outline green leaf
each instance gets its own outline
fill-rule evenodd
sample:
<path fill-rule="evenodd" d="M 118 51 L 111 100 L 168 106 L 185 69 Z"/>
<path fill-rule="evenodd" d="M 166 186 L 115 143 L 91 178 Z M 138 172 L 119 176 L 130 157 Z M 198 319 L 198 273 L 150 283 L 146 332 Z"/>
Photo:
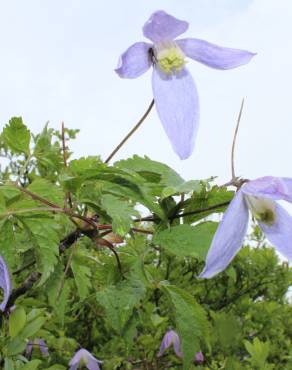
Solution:
<path fill-rule="evenodd" d="M 145 179 L 149 187 L 155 195 L 160 195 L 164 188 L 167 188 L 166 193 L 168 192 L 172 193 L 170 195 L 175 193 L 177 191 L 175 189 L 185 183 L 183 179 L 173 170 L 168 166 L 162 163 L 152 160 L 145 156 L 144 158 L 134 155 L 133 157 L 126 160 L 122 160 L 115 163 L 115 167 L 128 171 L 130 173 L 136 173 Z M 164 196 L 168 196 L 168 195 L 164 194 Z"/>
<path fill-rule="evenodd" d="M 138 217 L 139 213 L 133 209 L 133 205 L 130 204 L 113 196 L 109 195 L 103 195 L 101 198 L 101 204 L 107 213 L 112 219 L 112 223 L 113 231 L 119 235 L 123 236 L 129 231 L 131 227 L 132 217 L 134 216 Z"/>
<path fill-rule="evenodd" d="M 24 225 L 31 243 L 34 248 L 35 255 L 36 257 L 38 270 L 42 275 L 38 285 L 42 285 L 49 277 L 52 273 L 58 261 L 57 257 L 59 254 L 59 247 L 60 235 L 59 237 L 60 225 L 52 218 L 34 218 L 33 217 L 25 219 L 19 218 Z"/>
<path fill-rule="evenodd" d="M 63 207 L 64 203 L 64 197 L 65 195 L 61 188 L 57 186 L 51 182 L 43 178 L 39 178 L 31 183 L 28 187 L 28 190 L 44 198 L 49 201 L 62 207 Z"/>
<path fill-rule="evenodd" d="M 258 367 L 262 370 L 263 370 L 269 367 L 267 366 L 266 365 L 266 361 L 269 355 L 270 347 L 270 346 L 269 342 L 261 342 L 258 338 L 254 338 L 253 343 L 247 342 L 249 341 L 244 341 L 244 344 L 246 349 L 250 355 L 251 357 L 250 361 L 252 365 Z"/>
<path fill-rule="evenodd" d="M 36 359 L 31 361 L 30 361 L 20 368 L 20 370 L 36 370 L 42 362 L 41 360 Z"/>
<path fill-rule="evenodd" d="M 195 356 L 196 352 L 200 351 L 200 341 L 206 338 L 208 331 L 208 322 L 205 311 L 203 309 L 195 300 L 191 295 L 184 290 L 172 285 L 161 284 L 160 287 L 166 293 L 173 308 L 175 317 L 177 331 L 180 338 L 183 357 L 183 369 L 188 370 Z"/>
<path fill-rule="evenodd" d="M 159 245 L 165 249 L 169 252 L 176 255 L 180 257 L 187 257 L 187 256 L 199 258 L 204 260 L 205 258 L 218 224 L 214 222 L 205 222 L 195 226 L 191 226 L 186 224 L 175 226 L 165 230 L 161 231 L 154 235 L 153 242 Z"/>
<path fill-rule="evenodd" d="M 25 153 L 23 154 L 29 155 L 30 132 L 24 124 L 21 117 L 13 117 L 5 127 L 2 134 L 5 143 L 14 153 L 19 154 Z"/>
<path fill-rule="evenodd" d="M 91 287 L 91 271 L 89 267 L 85 265 L 84 259 L 80 253 L 79 254 L 75 254 L 72 259 L 71 266 L 78 292 L 79 295 L 82 301 L 84 299 L 88 296 L 90 287 Z"/>
<path fill-rule="evenodd" d="M 145 288 L 140 281 L 130 281 L 132 282 L 122 283 L 116 286 L 112 286 L 108 287 L 101 291 L 97 293 L 96 297 L 98 302 L 104 309 L 107 317 L 110 318 L 109 323 L 115 331 L 121 335 L 123 335 L 123 331 L 126 325 L 132 314 L 134 307 L 138 305 L 140 301 L 143 297 L 145 293 Z"/>
<path fill-rule="evenodd" d="M 17 306 L 14 311 L 13 310 L 9 317 L 9 333 L 12 338 L 16 336 L 23 328 L 25 326 L 26 320 L 26 313 L 23 307 L 21 306 Z"/>
<path fill-rule="evenodd" d="M 162 192 L 161 196 L 164 198 L 172 195 L 186 193 L 194 192 L 198 193 L 201 189 L 201 182 L 197 180 L 191 180 L 182 183 L 176 186 L 169 187 L 165 187 Z"/>
<path fill-rule="evenodd" d="M 5 358 L 4 366 L 4 370 L 13 370 L 15 369 L 13 360 L 9 359 L 10 358 Z"/>
<path fill-rule="evenodd" d="M 229 191 L 223 187 L 219 188 L 215 185 L 209 192 L 205 187 L 200 193 L 196 193 L 189 199 L 184 202 L 185 205 L 184 210 L 185 213 L 189 212 L 198 211 L 199 213 L 185 217 L 184 220 L 187 223 L 192 223 L 206 217 L 211 214 L 221 212 L 225 210 L 229 203 L 232 199 L 234 195 L 234 191 Z M 202 210 L 218 205 L 217 208 L 204 211 Z M 220 206 L 220 204 L 225 204 L 223 203 L 228 203 L 226 204 Z"/>

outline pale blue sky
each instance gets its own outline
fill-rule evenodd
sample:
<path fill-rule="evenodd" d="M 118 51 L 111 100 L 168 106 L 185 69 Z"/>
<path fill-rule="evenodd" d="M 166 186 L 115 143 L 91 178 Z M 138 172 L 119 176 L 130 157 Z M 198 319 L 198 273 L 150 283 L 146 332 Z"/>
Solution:
<path fill-rule="evenodd" d="M 288 0 L 182 0 L 98 1 L 94 0 L 48 1 L 2 1 L 0 3 L 0 43 L 1 47 L 0 70 L 0 120 L 1 128 L 12 115 L 21 115 L 32 131 L 39 131 L 47 120 L 56 128 L 63 119 L 68 127 L 81 129 L 81 133 L 73 148 L 79 156 L 101 154 L 105 157 L 141 116 L 151 100 L 150 72 L 136 80 L 122 80 L 113 72 L 119 56 L 131 43 L 143 39 L 141 27 L 153 11 L 162 9 L 191 23 L 187 35 L 205 39 L 222 45 L 247 49 L 258 53 L 257 57 L 248 65 L 238 69 L 224 72 L 213 70 L 192 61 L 187 63 L 199 90 L 201 109 L 201 121 L 194 154 L 188 160 L 181 162 L 172 151 L 154 110 L 141 129 L 116 158 L 122 158 L 135 153 L 168 163 L 187 178 L 203 178 L 218 174 L 220 181 L 228 181 L 230 174 L 230 149 L 235 121 L 242 97 L 247 98 L 238 140 L 236 159 L 238 174 L 251 178 L 263 175 L 281 175 L 292 176 L 291 160 L 292 156 L 292 106 L 291 102 L 292 66 L 292 2 Z"/>

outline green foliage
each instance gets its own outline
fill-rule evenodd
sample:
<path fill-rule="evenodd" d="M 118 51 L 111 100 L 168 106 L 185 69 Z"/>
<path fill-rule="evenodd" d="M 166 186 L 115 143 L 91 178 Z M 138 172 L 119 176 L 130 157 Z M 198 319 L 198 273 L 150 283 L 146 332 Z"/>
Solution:
<path fill-rule="evenodd" d="M 11 273 L 14 288 L 8 310 L 1 315 L 0 348 L 0 368 L 7 370 L 35 369 L 54 370 L 67 370 L 69 360 L 80 346 L 86 349 L 103 362 L 102 369 L 152 370 L 179 369 L 217 370 L 292 369 L 292 311 L 287 294 L 292 278 L 292 271 L 288 265 L 280 262 L 273 249 L 267 246 L 258 227 L 250 234 L 246 244 L 227 270 L 209 281 L 196 278 L 203 268 L 206 255 L 218 224 L 213 215 L 224 211 L 234 193 L 209 181 L 196 180 L 186 181 L 167 165 L 137 156 L 108 165 L 97 156 L 72 160 L 67 148 L 67 167 L 63 163 L 62 134 L 46 126 L 38 135 L 31 134 L 20 118 L 13 118 L 1 133 L 0 151 L 9 161 L 0 171 L 0 253 L 5 259 Z M 163 335 L 172 328 L 179 334 L 183 358 L 177 357 L 171 347 L 161 357 L 157 357 Z M 48 347 L 50 356 L 44 357 L 38 347 L 34 348 L 31 357 L 24 354 L 27 343 L 42 337 Z M 66 144 L 77 135 L 75 130 L 65 130 Z M 201 364 L 195 362 L 195 353 L 201 350 L 206 360 Z"/>

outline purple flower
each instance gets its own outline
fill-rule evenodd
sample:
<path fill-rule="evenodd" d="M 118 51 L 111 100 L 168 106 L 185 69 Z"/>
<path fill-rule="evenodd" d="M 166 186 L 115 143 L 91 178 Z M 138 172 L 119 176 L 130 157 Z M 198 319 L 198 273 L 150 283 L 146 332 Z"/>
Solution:
<path fill-rule="evenodd" d="M 38 347 L 44 357 L 48 357 L 49 355 L 48 347 L 47 346 L 43 339 L 35 339 L 32 341 L 30 340 L 27 345 L 26 348 L 25 354 L 27 358 L 30 358 L 34 347 Z"/>
<path fill-rule="evenodd" d="M 161 343 L 160 349 L 158 355 L 156 356 L 160 357 L 163 355 L 164 351 L 172 345 L 173 345 L 176 355 L 181 358 L 183 357 L 182 353 L 180 349 L 180 340 L 178 335 L 175 331 L 171 330 L 167 332 L 166 332 Z"/>
<path fill-rule="evenodd" d="M 12 284 L 8 268 L 2 256 L 0 256 L 0 287 L 3 291 L 3 299 L 1 304 L 0 305 L 0 310 L 3 311 L 5 310 L 12 288 Z"/>
<path fill-rule="evenodd" d="M 242 50 L 221 47 L 199 39 L 191 38 L 176 40 L 176 37 L 188 30 L 188 22 L 180 20 L 161 10 L 153 13 L 143 28 L 143 35 L 154 43 L 138 42 L 129 47 L 121 56 L 116 71 L 120 77 L 129 78 L 139 77 L 153 65 L 152 85 L 156 108 L 161 122 L 174 150 L 182 160 L 189 157 L 193 150 L 199 122 L 199 104 L 197 91 L 194 81 L 185 66 L 186 62 L 185 57 L 189 57 L 210 67 L 223 70 L 234 68 L 247 63 L 255 54 Z"/>
<path fill-rule="evenodd" d="M 195 362 L 198 364 L 200 364 L 204 362 L 204 356 L 202 352 L 200 351 L 201 352 L 197 352 L 195 356 Z"/>
<path fill-rule="evenodd" d="M 225 269 L 234 257 L 241 247 L 246 233 L 249 219 L 249 212 L 250 210 L 268 240 L 275 246 L 278 251 L 290 260 L 292 260 L 292 218 L 286 210 L 275 201 L 278 200 L 285 200 L 292 203 L 292 179 L 267 176 L 245 183 L 237 193 L 230 204 L 223 217 L 214 236 L 212 243 L 207 255 L 205 268 L 200 275 L 201 278 L 210 278 Z"/>
<path fill-rule="evenodd" d="M 173 345 L 175 353 L 177 357 L 182 358 L 183 357 L 183 353 L 181 352 L 180 345 L 180 340 L 178 335 L 175 331 L 171 330 L 169 330 L 164 336 L 162 340 L 159 352 L 157 356 L 160 357 L 163 355 L 166 349 Z M 204 361 L 204 357 L 202 352 L 197 352 L 194 361 L 197 363 L 201 363 Z"/>
<path fill-rule="evenodd" d="M 100 369 L 99 365 L 103 362 L 98 360 L 91 354 L 91 353 L 84 349 L 79 349 L 81 350 L 78 350 L 70 361 L 69 364 L 70 367 L 69 370 L 77 370 L 79 366 L 83 366 L 90 370 L 100 370 Z"/>

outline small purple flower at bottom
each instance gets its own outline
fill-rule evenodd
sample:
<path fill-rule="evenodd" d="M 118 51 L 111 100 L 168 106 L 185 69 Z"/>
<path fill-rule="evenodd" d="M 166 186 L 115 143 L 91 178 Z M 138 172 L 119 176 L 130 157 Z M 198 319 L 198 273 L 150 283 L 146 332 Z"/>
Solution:
<path fill-rule="evenodd" d="M 248 63 L 255 54 L 248 51 L 223 47 L 195 38 L 176 39 L 187 30 L 189 26 L 188 22 L 176 18 L 161 10 L 153 13 L 143 28 L 143 35 L 153 43 L 138 42 L 129 47 L 121 56 L 116 72 L 120 77 L 132 79 L 140 76 L 153 66 L 152 87 L 157 113 L 174 150 L 181 160 L 189 157 L 193 150 L 199 123 L 199 100 L 195 82 L 185 66 L 187 57 L 213 68 L 223 70 L 232 69 Z"/>
<path fill-rule="evenodd" d="M 3 299 L 0 305 L 0 311 L 4 312 L 10 296 L 12 288 L 12 284 L 8 268 L 2 256 L 0 256 L 0 287 L 3 291 Z"/>
<path fill-rule="evenodd" d="M 34 347 L 38 347 L 44 357 L 48 357 L 49 355 L 48 347 L 47 346 L 43 339 L 35 339 L 32 341 L 30 340 L 27 345 L 26 348 L 25 354 L 27 358 L 30 358 L 32 354 Z"/>
<path fill-rule="evenodd" d="M 276 200 L 284 200 L 292 203 L 292 178 L 266 176 L 245 183 L 236 194 L 225 212 L 212 241 L 210 248 L 207 255 L 205 267 L 199 278 L 210 278 L 222 271 L 226 268 L 235 256 L 242 246 L 247 229 L 250 211 L 258 223 L 265 237 L 275 246 L 278 251 L 292 262 L 292 217 Z"/>
<path fill-rule="evenodd" d="M 180 340 L 178 335 L 175 331 L 171 330 L 169 330 L 164 336 L 162 340 L 159 352 L 157 356 L 160 357 L 163 355 L 166 349 L 173 345 L 175 353 L 179 358 L 183 358 L 183 353 L 181 352 L 180 345 Z M 194 360 L 195 363 L 201 363 L 204 361 L 204 357 L 202 352 L 201 351 L 196 353 Z"/>
<path fill-rule="evenodd" d="M 70 361 L 69 364 L 70 367 L 69 370 L 76 370 L 80 367 L 83 366 L 87 368 L 89 370 L 100 370 L 100 369 L 99 365 L 102 364 L 102 361 L 97 360 L 90 352 L 84 349 L 79 349 L 81 350 L 78 350 Z"/>

